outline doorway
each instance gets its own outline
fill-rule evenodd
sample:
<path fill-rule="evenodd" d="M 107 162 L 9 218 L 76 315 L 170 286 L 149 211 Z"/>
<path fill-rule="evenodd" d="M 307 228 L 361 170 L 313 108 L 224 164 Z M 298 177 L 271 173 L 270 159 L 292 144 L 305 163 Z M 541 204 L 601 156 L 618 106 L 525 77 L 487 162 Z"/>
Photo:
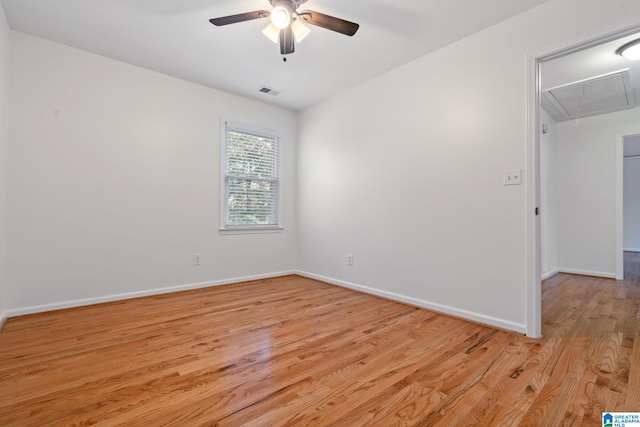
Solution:
<path fill-rule="evenodd" d="M 618 176 L 622 173 L 622 155 L 617 155 L 616 135 L 640 134 L 638 130 L 631 129 L 639 120 L 628 119 L 640 110 L 635 107 L 640 104 L 640 92 L 632 86 L 640 83 L 640 64 L 633 66 L 621 63 L 624 58 L 614 54 L 618 46 L 640 37 L 640 25 L 557 51 L 531 59 L 533 99 L 529 150 L 530 166 L 535 172 L 529 194 L 529 237 L 534 242 L 529 262 L 529 292 L 527 334 L 531 336 L 541 336 L 541 279 L 562 272 L 618 278 L 618 264 L 622 265 L 622 222 L 617 200 L 622 198 L 622 185 L 617 185 Z M 623 84 L 622 94 L 630 101 L 630 105 L 617 105 L 609 99 L 595 101 L 590 97 L 597 92 L 604 96 L 611 82 Z M 554 168 L 547 162 L 556 155 L 571 161 L 573 168 Z M 564 191 L 572 185 L 582 187 L 577 191 L 554 195 L 549 194 L 549 182 Z M 585 58 L 597 67 L 584 67 Z M 598 62 L 588 55 L 598 51 Z M 540 216 L 533 216 L 533 206 L 540 212 Z M 601 59 L 604 51 L 611 63 Z M 636 74 L 631 87 L 630 74 Z M 572 138 L 572 127 L 579 130 Z M 557 139 L 562 139 L 563 144 L 557 143 Z M 597 177 L 601 172 L 605 179 Z M 599 228 L 598 222 L 606 225 Z"/>
<path fill-rule="evenodd" d="M 619 218 L 621 224 L 622 234 L 620 239 L 622 247 L 616 249 L 622 252 L 621 276 L 625 279 L 637 280 L 638 267 L 640 263 L 640 131 L 631 135 L 625 135 L 620 138 L 622 146 L 618 153 L 622 158 L 619 174 L 622 188 L 618 190 L 621 195 L 618 206 Z"/>

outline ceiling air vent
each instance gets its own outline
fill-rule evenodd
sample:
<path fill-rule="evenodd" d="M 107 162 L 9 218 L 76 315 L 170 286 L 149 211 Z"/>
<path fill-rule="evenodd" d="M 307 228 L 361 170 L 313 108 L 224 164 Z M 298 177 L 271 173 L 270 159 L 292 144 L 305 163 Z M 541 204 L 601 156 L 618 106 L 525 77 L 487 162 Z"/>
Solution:
<path fill-rule="evenodd" d="M 267 86 L 262 86 L 259 88 L 259 92 L 260 92 L 274 96 L 278 96 L 278 95 L 283 92 Z"/>
<path fill-rule="evenodd" d="M 636 102 L 629 75 L 629 68 L 597 77 L 560 86 L 543 91 L 543 96 L 541 102 L 543 108 L 557 121 L 562 121 L 611 112 L 636 107 Z"/>

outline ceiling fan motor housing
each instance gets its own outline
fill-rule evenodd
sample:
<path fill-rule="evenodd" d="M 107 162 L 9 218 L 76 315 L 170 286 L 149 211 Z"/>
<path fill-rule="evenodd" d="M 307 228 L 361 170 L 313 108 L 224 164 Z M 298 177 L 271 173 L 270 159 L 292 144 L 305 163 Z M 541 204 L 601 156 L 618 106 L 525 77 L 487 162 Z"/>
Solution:
<path fill-rule="evenodd" d="M 291 6 L 294 12 L 301 5 L 307 2 L 309 0 L 269 0 L 269 4 L 270 3 L 272 7 L 275 7 L 277 3 L 284 2 L 289 3 Z"/>

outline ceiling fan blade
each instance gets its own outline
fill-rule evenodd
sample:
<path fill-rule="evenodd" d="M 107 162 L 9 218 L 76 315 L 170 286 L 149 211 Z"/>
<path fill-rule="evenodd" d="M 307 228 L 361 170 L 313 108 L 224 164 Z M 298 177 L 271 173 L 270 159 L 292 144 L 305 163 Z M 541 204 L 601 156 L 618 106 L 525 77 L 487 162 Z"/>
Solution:
<path fill-rule="evenodd" d="M 347 35 L 352 36 L 356 33 L 359 27 L 359 24 L 310 10 L 306 10 L 299 13 L 304 22 L 327 29 Z"/>
<path fill-rule="evenodd" d="M 280 46 L 281 54 L 284 55 L 294 53 L 295 48 L 294 45 L 294 35 L 290 25 L 285 28 L 281 30 L 279 34 L 280 40 Z"/>
<path fill-rule="evenodd" d="M 210 19 L 210 21 L 213 25 L 220 26 L 258 19 L 265 18 L 270 16 L 270 12 L 263 10 L 255 11 L 239 14 L 216 18 Z"/>

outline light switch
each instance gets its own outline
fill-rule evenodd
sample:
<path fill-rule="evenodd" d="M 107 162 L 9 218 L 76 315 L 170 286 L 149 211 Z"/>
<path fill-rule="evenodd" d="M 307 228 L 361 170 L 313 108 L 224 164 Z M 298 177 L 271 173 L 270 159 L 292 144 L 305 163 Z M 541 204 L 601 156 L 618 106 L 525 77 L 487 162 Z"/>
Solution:
<path fill-rule="evenodd" d="M 504 184 L 505 186 L 510 185 L 521 185 L 522 181 L 521 178 L 522 174 L 522 170 L 520 169 L 515 169 L 511 170 L 505 170 L 504 173 Z"/>

